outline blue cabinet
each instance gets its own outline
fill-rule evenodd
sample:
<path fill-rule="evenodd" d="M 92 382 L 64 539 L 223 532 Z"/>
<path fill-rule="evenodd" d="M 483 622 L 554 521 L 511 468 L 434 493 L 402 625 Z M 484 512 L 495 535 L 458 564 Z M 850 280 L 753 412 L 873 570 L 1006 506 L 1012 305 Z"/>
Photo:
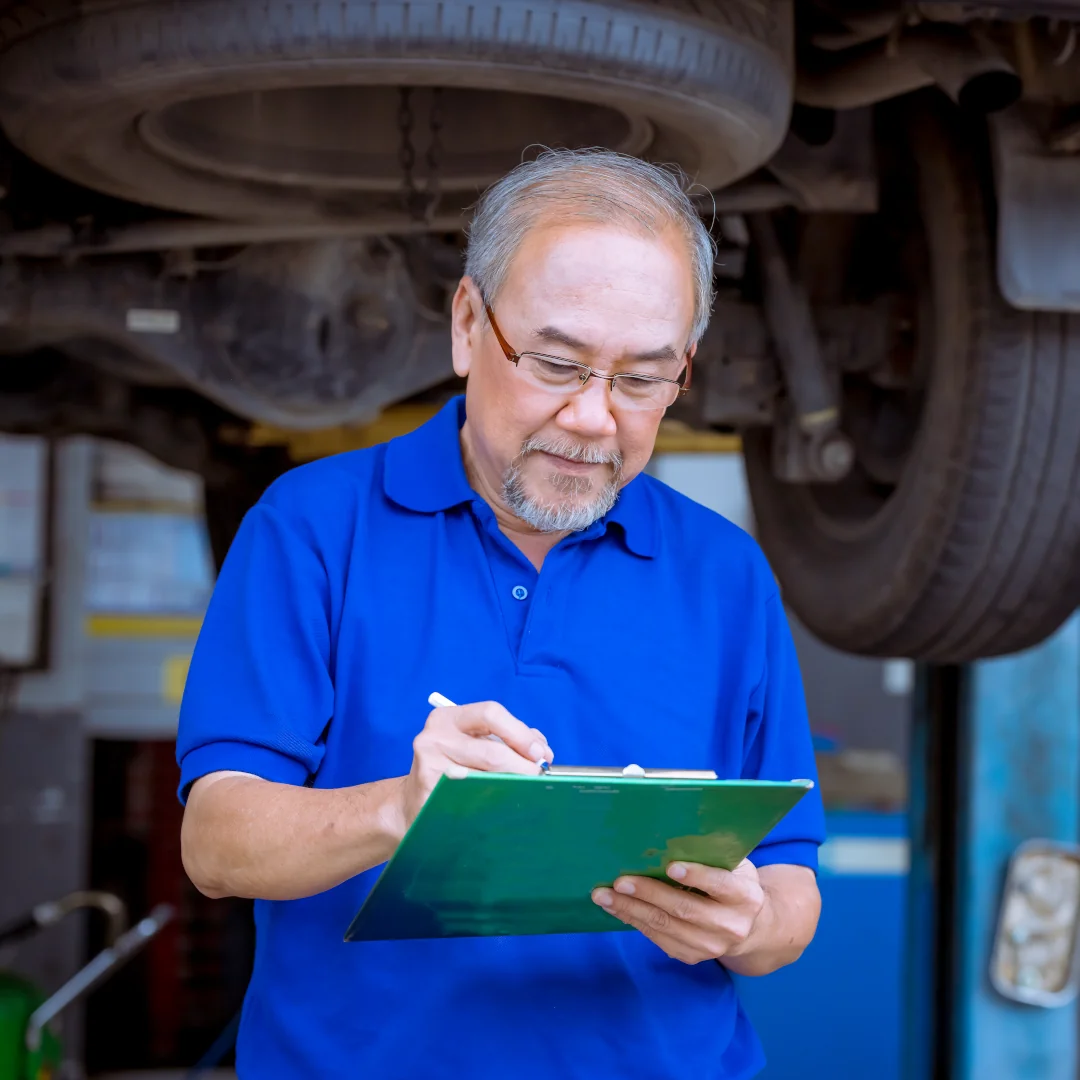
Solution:
<path fill-rule="evenodd" d="M 738 978 L 740 995 L 764 1045 L 768 1061 L 762 1080 L 806 1080 L 817 1077 L 850 1080 L 899 1080 L 906 889 L 908 860 L 907 819 L 903 814 L 831 812 L 827 818 L 829 841 L 822 849 L 819 883 L 824 906 L 815 940 L 796 964 L 763 978 Z"/>

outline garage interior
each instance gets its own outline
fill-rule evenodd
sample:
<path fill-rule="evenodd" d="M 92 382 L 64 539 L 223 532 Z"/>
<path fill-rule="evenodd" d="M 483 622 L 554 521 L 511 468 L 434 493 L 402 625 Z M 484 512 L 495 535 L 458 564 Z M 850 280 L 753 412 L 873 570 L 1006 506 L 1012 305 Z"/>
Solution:
<path fill-rule="evenodd" d="M 541 146 L 603 146 L 683 169 L 717 246 L 714 318 L 694 360 L 694 385 L 665 418 L 649 472 L 746 529 L 760 542 L 782 588 L 802 670 L 829 826 L 818 875 L 825 908 L 816 940 L 796 966 L 739 985 L 769 1059 L 765 1080 L 1078 1080 L 1080 1070 L 1080 290 L 1080 6 L 1072 0 L 1004 0 L 996 5 L 859 0 L 369 0 L 331 5 L 313 0 L 0 0 L 0 1080 L 233 1076 L 233 1043 L 255 945 L 250 902 L 203 897 L 182 872 L 174 738 L 188 665 L 215 576 L 242 517 L 276 476 L 305 461 L 376 444 L 416 428 L 462 387 L 448 365 L 448 316 L 472 205 L 485 186 Z"/>
<path fill-rule="evenodd" d="M 33 585 L 32 622 L 23 624 L 9 602 L 4 647 L 37 649 L 23 672 L 8 672 L 0 737 L 0 834 L 5 876 L 0 927 L 11 927 L 36 907 L 91 889 L 120 899 L 131 923 L 164 908 L 168 920 L 130 960 L 57 1016 L 72 1067 L 91 1075 L 216 1075 L 229 1067 L 233 1023 L 242 998 L 254 944 L 248 902 L 207 900 L 188 883 L 180 864 L 174 735 L 184 674 L 214 575 L 199 481 L 124 445 L 91 439 L 44 440 L 9 435 L 0 442 L 7 592 Z M 935 1075 L 943 1054 L 965 1055 L 977 1075 L 1065 1076 L 1075 1053 L 1075 1011 L 1010 1003 L 985 983 L 1001 894 L 1001 869 L 1017 845 L 1037 837 L 1075 843 L 1080 727 L 1080 625 L 1073 619 L 1050 641 L 1029 653 L 960 668 L 851 656 L 825 646 L 793 619 L 828 814 L 829 838 L 820 856 L 824 912 L 816 940 L 796 967 L 739 986 L 770 1057 L 766 1077 Z M 752 531 L 753 521 L 737 440 L 704 436 L 697 447 L 680 431 L 661 444 L 649 471 Z M 109 912 L 77 910 L 4 948 L 4 968 L 52 992 L 107 946 Z"/>
<path fill-rule="evenodd" d="M 132 923 L 165 904 L 170 919 L 134 958 L 60 1016 L 66 1045 L 83 1045 L 88 1076 L 140 1069 L 190 1069 L 226 1034 L 242 1000 L 254 941 L 248 902 L 207 900 L 185 878 L 179 858 L 179 807 L 173 743 L 184 674 L 214 575 L 199 481 L 122 444 L 78 438 L 57 444 L 11 435 L 0 442 L 6 538 L 38 545 L 4 553 L 33 582 L 50 581 L 24 634 L 47 645 L 35 659 L 45 669 L 11 678 L 1 733 L 4 865 L 18 867 L 4 891 L 0 926 L 13 922 L 35 906 L 88 888 L 120 897 Z M 865 1016 L 864 1037 L 847 1044 L 844 1075 L 900 1075 L 904 889 L 909 859 L 906 827 L 908 735 L 916 676 L 911 661 L 855 658 L 828 648 L 794 624 L 831 809 L 830 846 L 822 854 L 826 913 L 817 941 L 799 968 L 743 988 L 764 1037 L 775 1031 L 770 1075 L 787 1076 L 791 1010 L 826 967 L 833 990 L 815 1015 L 802 1006 L 804 1047 L 816 1048 L 821 1070 L 838 1061 L 829 1029 L 849 1009 Z M 750 529 L 752 523 L 737 439 L 705 436 L 698 450 L 658 451 L 650 471 Z M 5 965 L 51 990 L 105 947 L 109 921 L 100 911 L 74 912 L 9 949 Z M 882 910 L 890 912 L 887 935 L 875 929 Z M 854 916 L 870 902 L 878 917 Z"/>

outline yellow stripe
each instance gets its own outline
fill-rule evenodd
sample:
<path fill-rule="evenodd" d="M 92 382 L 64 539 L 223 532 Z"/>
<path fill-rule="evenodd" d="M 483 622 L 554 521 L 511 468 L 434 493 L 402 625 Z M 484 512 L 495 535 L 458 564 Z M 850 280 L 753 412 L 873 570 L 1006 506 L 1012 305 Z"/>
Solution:
<path fill-rule="evenodd" d="M 163 663 L 161 673 L 161 690 L 163 699 L 172 704 L 177 704 L 181 702 L 189 670 L 191 658 L 191 654 L 181 654 L 167 657 Z"/>
<path fill-rule="evenodd" d="M 439 409 L 438 405 L 402 405 L 389 408 L 375 420 L 365 425 L 346 425 L 314 431 L 291 431 L 267 425 L 254 424 L 248 433 L 247 442 L 255 446 L 284 445 L 293 461 L 302 462 L 352 450 L 370 447 L 415 430 L 434 416 Z"/>
<path fill-rule="evenodd" d="M 667 428 L 662 424 L 655 443 L 655 453 L 698 453 L 737 454 L 742 452 L 741 439 L 737 435 L 679 427 Z"/>
<path fill-rule="evenodd" d="M 201 616 L 165 616 L 92 614 L 86 617 L 84 625 L 85 633 L 91 637 L 142 637 L 165 638 L 197 638 L 202 620 Z"/>
<path fill-rule="evenodd" d="M 201 511 L 190 504 L 164 501 L 109 500 L 93 503 L 90 508 L 92 512 L 104 514 L 138 514 L 195 517 L 201 516 Z"/>
<path fill-rule="evenodd" d="M 345 426 L 313 431 L 293 431 L 260 424 L 253 425 L 247 434 L 247 444 L 257 446 L 284 445 L 293 461 L 301 462 L 374 445 L 414 430 L 431 418 L 437 410 L 436 405 L 402 405 L 389 408 L 374 422 L 361 426 Z M 681 452 L 686 453 L 741 453 L 741 441 L 737 435 L 694 429 L 678 421 L 664 420 L 660 426 L 655 447 L 655 453 Z"/>

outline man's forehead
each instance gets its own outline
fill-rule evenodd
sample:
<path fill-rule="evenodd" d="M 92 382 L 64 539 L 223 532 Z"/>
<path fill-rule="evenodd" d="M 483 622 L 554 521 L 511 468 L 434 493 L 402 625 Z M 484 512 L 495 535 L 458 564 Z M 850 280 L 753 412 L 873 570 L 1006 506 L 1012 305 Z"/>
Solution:
<path fill-rule="evenodd" d="M 643 302 L 669 311 L 672 305 L 693 305 L 693 271 L 685 245 L 674 232 L 656 235 L 590 222 L 549 225 L 528 232 L 511 262 L 503 288 L 543 309 L 563 298 L 574 299 L 584 290 L 596 296 L 609 291 L 614 297 L 623 292 L 635 308 Z"/>
<path fill-rule="evenodd" d="M 689 248 L 673 225 L 655 231 L 629 221 L 604 221 L 572 217 L 564 220 L 545 219 L 531 226 L 523 235 L 514 258 L 529 261 L 562 260 L 582 251 L 600 256 L 609 251 L 628 250 L 660 250 L 677 262 L 683 262 L 689 267 L 691 261 Z"/>

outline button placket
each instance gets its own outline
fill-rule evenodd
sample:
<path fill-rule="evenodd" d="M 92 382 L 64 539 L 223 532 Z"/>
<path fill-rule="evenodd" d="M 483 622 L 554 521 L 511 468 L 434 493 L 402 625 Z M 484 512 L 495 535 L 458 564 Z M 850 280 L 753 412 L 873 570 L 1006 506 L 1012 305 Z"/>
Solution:
<path fill-rule="evenodd" d="M 476 534 L 483 548 L 491 582 L 506 632 L 507 643 L 516 666 L 520 655 L 538 585 L 538 576 L 523 554 L 499 530 L 493 514 L 485 504 L 474 507 L 473 517 L 476 524 Z"/>

